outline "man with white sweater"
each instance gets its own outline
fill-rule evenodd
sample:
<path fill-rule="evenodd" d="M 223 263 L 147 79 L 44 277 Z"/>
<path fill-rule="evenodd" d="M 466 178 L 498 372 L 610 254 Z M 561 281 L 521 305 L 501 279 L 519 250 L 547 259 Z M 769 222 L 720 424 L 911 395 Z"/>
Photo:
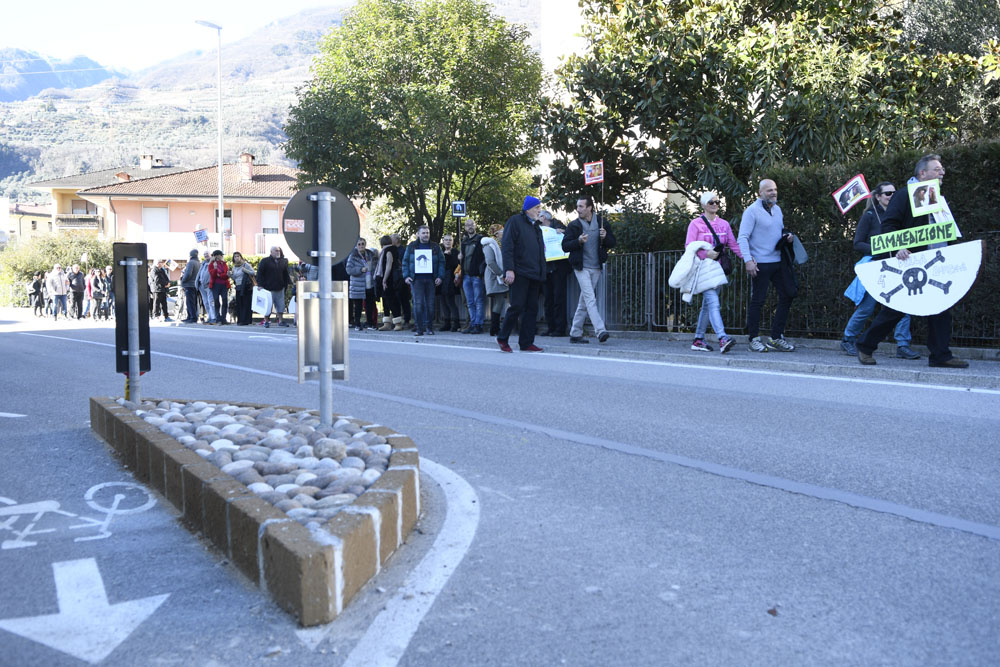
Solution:
<path fill-rule="evenodd" d="M 758 199 L 743 212 L 737 240 L 745 263 L 745 269 L 751 278 L 751 296 L 748 308 L 746 325 L 749 338 L 749 350 L 756 352 L 780 351 L 792 352 L 796 347 L 784 340 L 783 336 L 791 303 L 798 291 L 791 265 L 788 261 L 782 261 L 781 251 L 784 246 L 792 243 L 792 235 L 784 229 L 782 212 L 777 203 L 777 186 L 773 180 L 765 179 L 760 182 Z M 759 335 L 761 313 L 770 283 L 774 285 L 778 296 L 778 302 L 771 326 L 771 336 L 764 342 Z"/>

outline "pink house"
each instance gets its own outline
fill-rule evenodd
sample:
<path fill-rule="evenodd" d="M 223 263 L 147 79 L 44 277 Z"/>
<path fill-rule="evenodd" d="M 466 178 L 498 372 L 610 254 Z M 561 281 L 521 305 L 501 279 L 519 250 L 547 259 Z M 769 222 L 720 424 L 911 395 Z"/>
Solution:
<path fill-rule="evenodd" d="M 186 260 L 191 249 L 218 248 L 221 244 L 223 230 L 217 227 L 218 174 L 216 165 L 146 178 L 132 179 L 126 172 L 117 176 L 119 182 L 78 191 L 77 196 L 107 211 L 105 226 L 107 238 L 147 243 L 150 258 Z M 254 163 L 254 156 L 243 152 L 236 164 L 223 164 L 223 193 L 225 225 L 232 230 L 225 243 L 226 254 L 236 250 L 245 255 L 265 255 L 271 245 L 284 247 L 286 256 L 296 259 L 284 242 L 280 227 L 285 205 L 296 192 L 298 171 L 292 168 Z M 207 236 L 207 242 L 197 243 L 195 232 L 203 230 Z"/>

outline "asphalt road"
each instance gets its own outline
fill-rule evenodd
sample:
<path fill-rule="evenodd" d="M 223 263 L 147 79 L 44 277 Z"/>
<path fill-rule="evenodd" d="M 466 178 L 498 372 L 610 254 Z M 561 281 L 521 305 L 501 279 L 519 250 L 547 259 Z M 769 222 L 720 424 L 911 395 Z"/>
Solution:
<path fill-rule="evenodd" d="M 351 336 L 350 381 L 335 384 L 335 411 L 391 426 L 412 437 L 425 457 L 464 479 L 473 488 L 480 513 L 468 550 L 440 592 L 427 591 L 429 609 L 405 644 L 399 665 L 934 665 L 992 665 L 1000 662 L 1000 392 L 920 383 L 713 366 L 696 355 L 684 362 L 553 354 L 504 354 L 460 336 L 423 337 L 372 333 Z M 106 665 L 374 664 L 358 643 L 433 547 L 448 511 L 447 493 L 424 475 L 425 512 L 417 533 L 342 617 L 328 627 L 306 634 L 217 554 L 181 526 L 165 501 L 137 486 L 88 429 L 88 396 L 122 394 L 122 377 L 114 374 L 111 328 L 7 320 L 0 324 L 0 412 L 26 417 L 0 417 L 5 458 L 0 478 L 0 628 L 13 619 L 58 613 L 56 577 L 101 575 L 109 603 L 139 600 L 149 615 L 98 659 L 101 622 L 81 631 L 76 653 Z M 155 326 L 152 331 L 153 369 L 142 380 L 143 395 L 316 405 L 318 387 L 296 383 L 294 334 L 259 329 Z M 72 665 L 81 660 L 3 629 L 1 664 Z M 68 516 L 49 511 L 24 537 L 17 537 L 32 517 L 24 505 L 54 500 Z M 130 514 L 106 511 L 117 492 L 125 509 L 154 505 Z"/>

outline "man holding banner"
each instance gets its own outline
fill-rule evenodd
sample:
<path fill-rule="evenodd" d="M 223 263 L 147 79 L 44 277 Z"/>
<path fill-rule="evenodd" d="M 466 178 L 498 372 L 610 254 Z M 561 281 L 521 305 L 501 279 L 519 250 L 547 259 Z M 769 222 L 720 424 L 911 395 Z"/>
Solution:
<path fill-rule="evenodd" d="M 927 317 L 928 329 L 929 367 L 968 368 L 968 362 L 954 357 L 950 349 L 951 314 L 950 309 Z M 914 216 L 911 207 L 911 198 L 908 189 L 899 188 L 892 197 L 882 218 L 882 234 L 922 227 L 931 223 L 929 214 Z M 864 365 L 875 365 L 873 354 L 879 344 L 905 315 L 885 305 L 856 343 L 859 362 Z M 930 154 L 923 157 L 917 162 L 914 173 L 917 181 L 942 180 L 945 172 L 939 155 Z M 926 249 L 925 245 L 911 248 L 903 248 L 894 253 L 897 259 L 906 260 L 911 253 Z M 873 252 L 876 245 L 873 239 Z"/>
<path fill-rule="evenodd" d="M 570 329 L 570 343 L 589 343 L 588 339 L 583 336 L 583 328 L 588 314 L 600 343 L 608 341 L 609 335 L 597 304 L 595 289 L 601 276 L 604 264 L 607 260 L 608 252 L 616 243 L 614 235 L 604 218 L 595 213 L 594 201 L 590 195 L 580 195 L 577 200 L 576 210 L 579 216 L 569 224 L 562 240 L 562 249 L 570 254 L 568 260 L 580 287 L 580 296 Z"/>

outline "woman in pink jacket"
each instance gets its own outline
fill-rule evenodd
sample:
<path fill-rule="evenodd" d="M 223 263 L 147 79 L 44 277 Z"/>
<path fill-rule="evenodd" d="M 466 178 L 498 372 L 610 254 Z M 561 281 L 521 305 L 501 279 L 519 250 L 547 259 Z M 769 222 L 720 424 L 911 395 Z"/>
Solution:
<path fill-rule="evenodd" d="M 743 258 L 729 223 L 718 216 L 720 203 L 718 195 L 713 192 L 706 192 L 700 198 L 703 214 L 691 221 L 688 228 L 685 246 L 697 241 L 703 241 L 712 245 L 715 249 L 698 251 L 698 256 L 703 259 L 717 260 L 727 247 L 738 257 Z M 697 351 L 710 351 L 714 349 L 705 343 L 704 338 L 709 321 L 718 338 L 721 353 L 726 353 L 736 342 L 726 334 L 722 320 L 717 287 L 702 292 L 703 300 L 691 349 Z"/>

